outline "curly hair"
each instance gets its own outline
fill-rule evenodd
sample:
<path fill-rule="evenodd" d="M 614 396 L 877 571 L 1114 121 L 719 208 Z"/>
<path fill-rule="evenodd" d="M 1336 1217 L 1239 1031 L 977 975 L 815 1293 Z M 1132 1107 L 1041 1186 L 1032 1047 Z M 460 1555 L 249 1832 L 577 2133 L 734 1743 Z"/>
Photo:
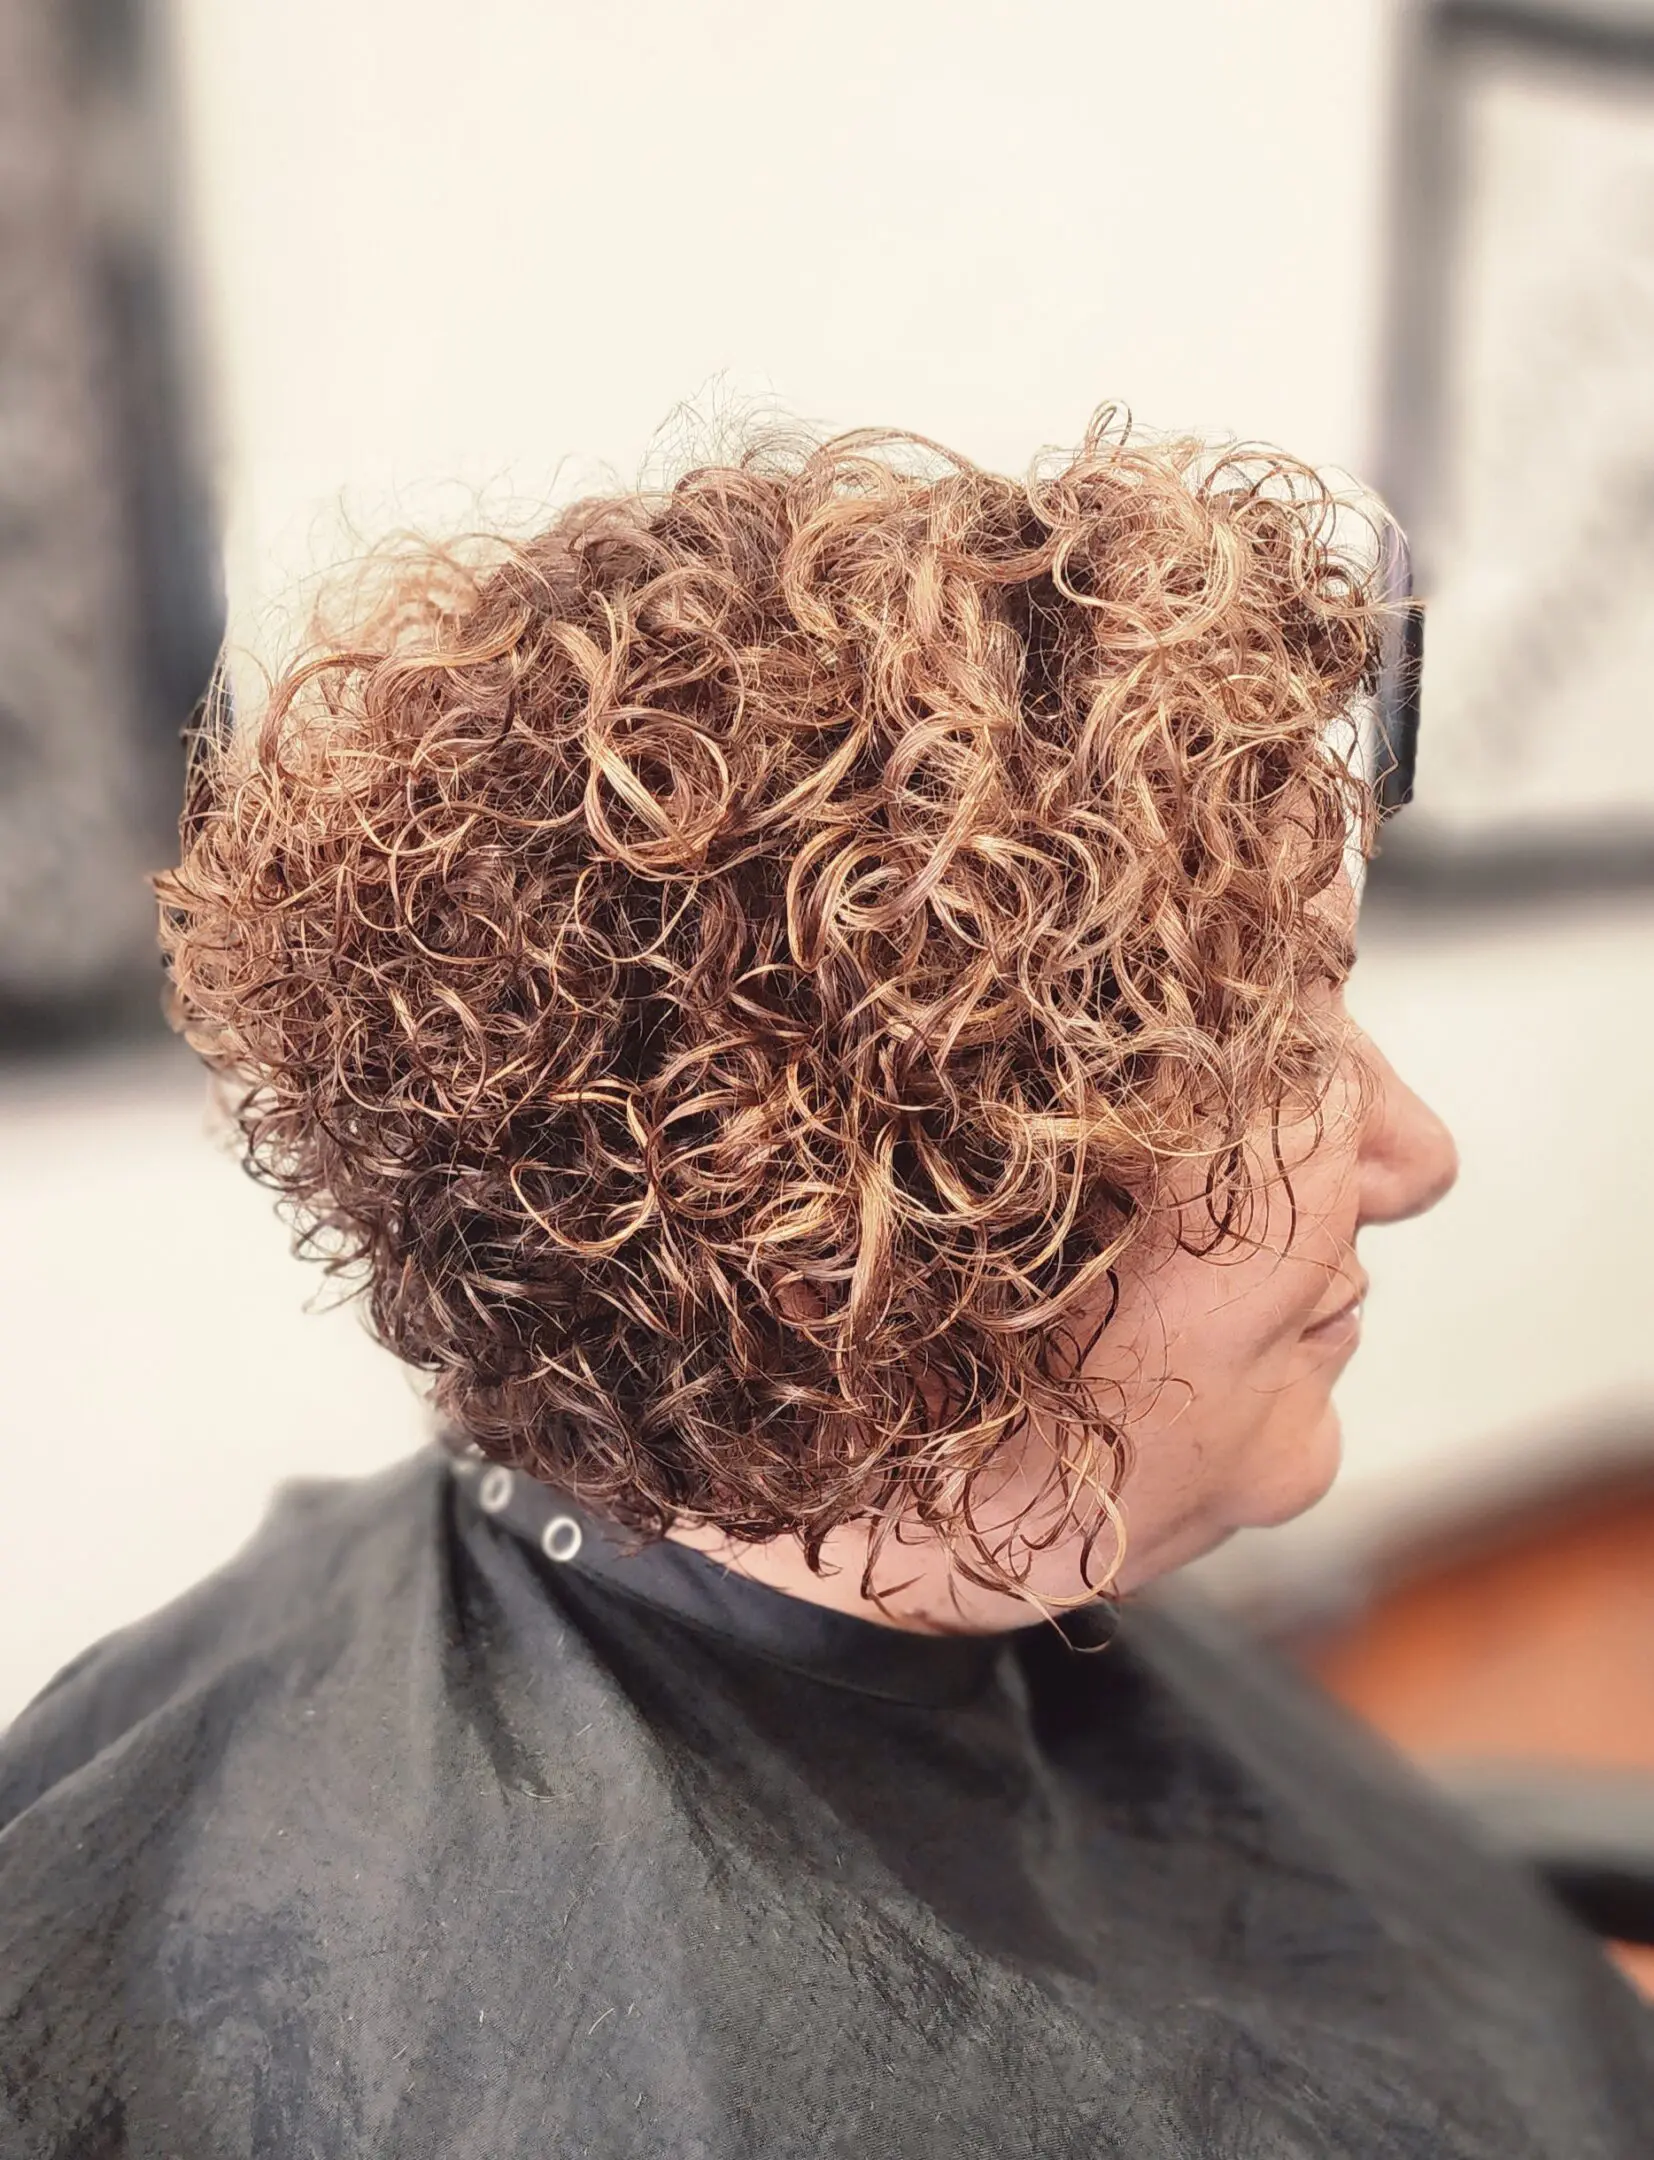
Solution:
<path fill-rule="evenodd" d="M 232 1087 L 249 1167 L 290 1203 L 301 1245 L 363 1290 L 376 1335 L 431 1381 L 437 1411 L 488 1456 L 545 1479 L 646 1541 L 691 1522 L 749 1540 L 796 1534 L 812 1559 L 840 1523 L 917 1521 L 945 1534 L 974 1581 L 1006 1580 L 971 1511 L 984 1470 L 1035 1417 L 1051 1421 L 1063 1490 L 1115 1491 L 1130 1441 L 1079 1371 L 1125 1258 L 1179 1167 L 1202 1163 L 1214 1242 L 1239 1235 L 1265 1169 L 1248 1139 L 1323 1084 L 1334 1042 L 1307 986 L 1346 964 L 1322 908 L 1367 793 L 1328 745 L 1328 727 L 1373 683 L 1380 600 L 1333 538 L 1333 495 L 1311 470 L 1273 453 L 1139 439 L 1101 414 L 1072 458 L 1012 481 L 898 433 L 757 442 L 658 491 L 579 501 L 528 541 L 386 554 L 353 628 L 306 647 L 252 718 L 203 746 L 185 813 L 180 866 L 157 879 L 175 1023 Z"/>

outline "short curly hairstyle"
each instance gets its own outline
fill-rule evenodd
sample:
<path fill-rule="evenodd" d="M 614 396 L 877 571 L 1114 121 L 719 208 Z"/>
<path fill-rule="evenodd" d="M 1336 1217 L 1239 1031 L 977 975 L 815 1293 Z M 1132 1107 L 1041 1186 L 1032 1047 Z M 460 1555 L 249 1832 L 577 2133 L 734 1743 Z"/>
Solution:
<path fill-rule="evenodd" d="M 485 1454 L 557 1485 L 645 1541 L 687 1523 L 754 1540 L 796 1534 L 813 1561 L 836 1525 L 917 1520 L 945 1534 L 972 1580 L 1005 1582 L 971 1511 L 985 1469 L 1036 1416 L 1061 1435 L 1056 1472 L 1075 1493 L 1115 1491 L 1130 1438 L 1079 1373 L 1123 1259 L 1190 1158 L 1204 1165 L 1214 1242 L 1237 1235 L 1267 1166 L 1249 1140 L 1323 1085 L 1337 1047 L 1313 984 L 1347 965 L 1321 896 L 1372 808 L 1328 734 L 1373 682 L 1382 601 L 1334 537 L 1336 497 L 1311 470 L 1274 453 L 1142 437 L 1101 414 L 1076 454 L 1005 479 L 907 434 L 759 439 L 661 489 L 576 502 L 531 540 L 384 554 L 351 629 L 313 640 L 243 723 L 200 746 L 178 867 L 157 879 L 176 1025 L 233 1087 L 249 1166 L 290 1202 L 302 1244 L 363 1289 L 377 1336 L 431 1381 L 437 1412 Z"/>

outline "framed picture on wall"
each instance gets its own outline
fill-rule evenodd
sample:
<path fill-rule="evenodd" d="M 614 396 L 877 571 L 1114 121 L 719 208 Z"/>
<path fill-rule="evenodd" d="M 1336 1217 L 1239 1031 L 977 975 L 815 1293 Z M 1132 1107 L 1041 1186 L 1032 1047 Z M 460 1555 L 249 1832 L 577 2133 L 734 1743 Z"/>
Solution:
<path fill-rule="evenodd" d="M 1417 801 L 1395 829 L 1374 883 L 1390 890 L 1508 896 L 1654 884 L 1654 1 L 1424 0 L 1412 13 L 1401 85 L 1380 470 L 1385 491 L 1409 532 L 1428 621 Z"/>
<path fill-rule="evenodd" d="M 5 0 L 0 6 L 0 132 L 6 171 L 0 190 L 0 1058 L 162 1026 L 149 871 L 171 858 L 184 773 L 183 731 L 210 675 L 223 624 L 201 376 L 195 361 L 175 159 L 178 134 L 169 13 L 162 0 L 111 0 L 66 9 L 54 0 Z"/>

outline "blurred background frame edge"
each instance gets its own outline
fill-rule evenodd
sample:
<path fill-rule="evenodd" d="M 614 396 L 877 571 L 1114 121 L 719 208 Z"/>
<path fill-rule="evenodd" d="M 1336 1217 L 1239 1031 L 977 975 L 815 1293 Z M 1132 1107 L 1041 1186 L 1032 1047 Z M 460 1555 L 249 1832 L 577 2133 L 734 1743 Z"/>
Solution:
<path fill-rule="evenodd" d="M 1635 68 L 1654 96 L 1654 0 L 1616 7 L 1607 0 L 1412 0 L 1400 13 L 1393 64 L 1376 476 L 1382 493 L 1410 537 L 1420 595 L 1427 603 L 1434 583 L 1449 351 L 1447 295 L 1451 287 L 1465 191 L 1464 91 L 1478 62 L 1508 56 L 1591 72 Z M 1427 784 L 1424 809 L 1387 828 L 1371 870 L 1364 907 L 1373 915 L 1435 918 L 1575 906 L 1654 895 L 1654 815 L 1604 826 L 1596 821 L 1560 821 L 1541 836 L 1455 836 L 1429 822 Z"/>

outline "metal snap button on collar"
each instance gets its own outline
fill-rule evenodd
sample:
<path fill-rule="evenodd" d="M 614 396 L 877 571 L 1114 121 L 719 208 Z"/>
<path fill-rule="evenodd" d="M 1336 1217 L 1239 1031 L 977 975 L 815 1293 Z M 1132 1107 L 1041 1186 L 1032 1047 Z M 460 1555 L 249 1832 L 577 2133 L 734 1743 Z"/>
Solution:
<path fill-rule="evenodd" d="M 505 1508 L 510 1500 L 514 1485 L 513 1473 L 503 1466 L 495 1465 L 484 1474 L 477 1488 L 477 1501 L 482 1511 L 496 1515 Z"/>
<path fill-rule="evenodd" d="M 540 1538 L 541 1548 L 548 1559 L 560 1564 L 569 1562 L 578 1554 L 583 1541 L 583 1532 L 580 1524 L 572 1517 L 562 1514 L 553 1517 L 546 1525 Z"/>

